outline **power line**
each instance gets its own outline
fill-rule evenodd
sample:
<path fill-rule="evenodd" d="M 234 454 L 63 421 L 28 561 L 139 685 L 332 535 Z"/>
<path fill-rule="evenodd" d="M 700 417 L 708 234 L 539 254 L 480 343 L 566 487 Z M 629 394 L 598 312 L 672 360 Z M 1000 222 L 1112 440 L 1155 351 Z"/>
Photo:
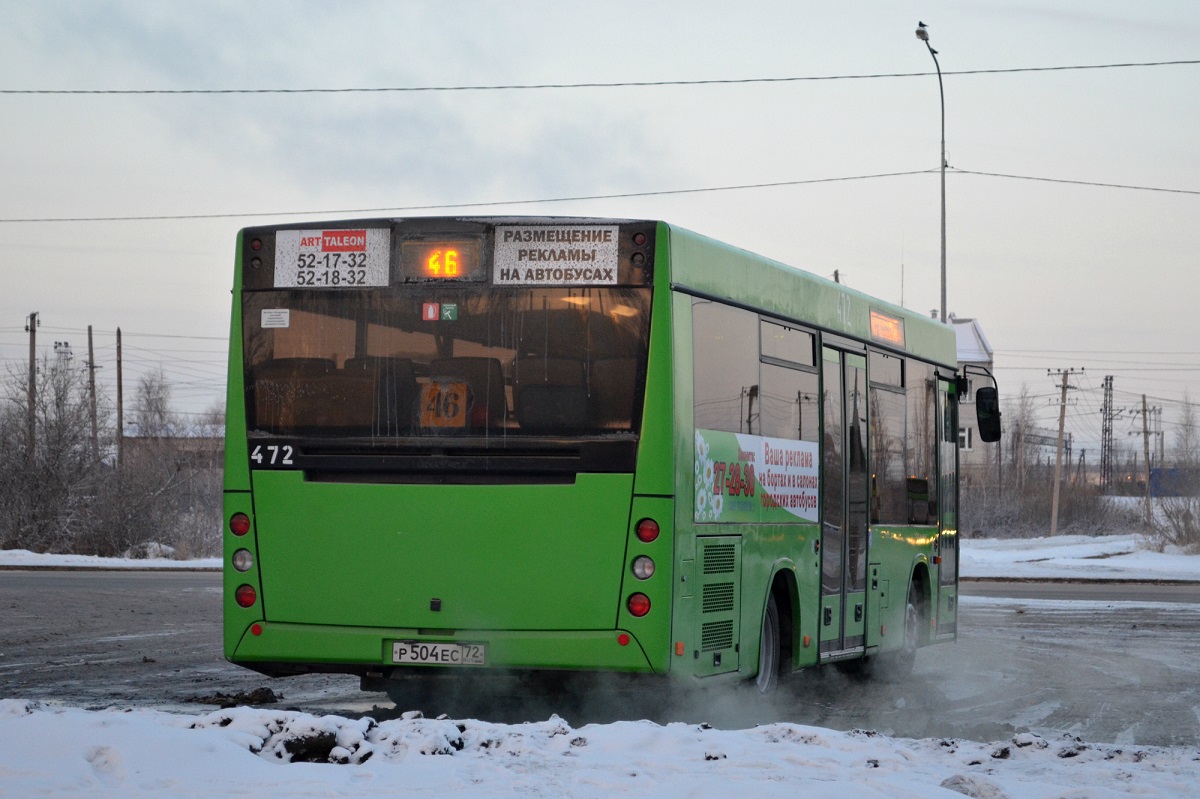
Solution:
<path fill-rule="evenodd" d="M 1088 349 L 1005 349 L 999 350 L 995 354 L 1013 355 L 1018 354 L 1107 354 L 1153 355 L 1166 354 L 1198 354 L 1200 350 L 1193 349 L 1183 350 L 1152 350 Z"/>
<path fill-rule="evenodd" d="M 91 217 L 0 218 L 0 223 L 88 222 L 141 221 L 171 221 L 275 216 L 324 215 L 440 210 L 473 207 L 485 207 L 632 198 L 795 186 L 927 174 L 938 170 L 916 170 L 912 171 L 816 179 L 771 182 L 699 188 L 560 197 L 554 198 L 454 203 L 345 209 L 274 211 L 269 212 Z"/>
<path fill-rule="evenodd" d="M 1200 195 L 1200 191 L 1195 190 L 1162 188 L 1123 184 L 1096 182 L 998 173 L 967 170 L 963 170 L 953 167 L 947 167 L 954 173 L 1013 179 L 1085 186 L 1134 190 L 1195 195 Z"/>
<path fill-rule="evenodd" d="M 695 194 L 742 190 L 786 187 L 920 175 L 937 173 L 937 169 L 928 169 L 826 178 L 783 181 L 665 190 L 493 201 L 447 203 L 404 206 L 389 206 L 366 208 L 275 211 L 196 214 L 57 217 L 26 217 L 0 218 L 0 224 L 159 221 L 174 221 L 289 216 L 333 215 L 423 211 L 539 204 Z M 1200 190 L 1177 189 L 1003 174 L 951 168 L 953 174 L 976 175 L 1034 181 L 1181 194 L 1200 195 Z"/>
<path fill-rule="evenodd" d="M 262 88 L 204 89 L 0 89 L 2 95 L 214 95 L 410 93 L 576 89 L 641 88 L 690 86 L 734 85 L 926 77 L 936 74 L 931 72 L 898 72 L 888 73 L 725 79 L 520 84 L 466 85 L 398 87 Z M 945 76 L 1025 73 L 1190 65 L 1200 64 L 1200 60 L 1176 60 L 1172 61 L 1138 62 L 964 70 L 942 72 Z"/>

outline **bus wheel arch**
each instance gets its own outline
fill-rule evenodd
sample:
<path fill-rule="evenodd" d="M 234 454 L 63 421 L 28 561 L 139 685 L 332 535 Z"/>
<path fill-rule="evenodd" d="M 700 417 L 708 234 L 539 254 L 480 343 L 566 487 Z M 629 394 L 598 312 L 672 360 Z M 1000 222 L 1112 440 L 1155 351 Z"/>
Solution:
<path fill-rule="evenodd" d="M 795 655 L 796 626 L 798 622 L 798 592 L 789 572 L 780 570 L 774 576 L 764 607 L 759 642 L 759 662 L 754 684 L 759 693 L 766 694 L 776 690 L 782 677 L 794 669 Z"/>
<path fill-rule="evenodd" d="M 900 650 L 894 653 L 891 659 L 891 670 L 895 677 L 906 677 L 914 667 L 917 650 L 928 643 L 928 614 L 930 590 L 928 567 L 923 562 L 916 565 L 905 598 L 905 608 L 903 626 L 903 640 Z"/>
<path fill-rule="evenodd" d="M 916 645 L 920 647 L 926 645 L 929 641 L 928 630 L 930 602 L 932 597 L 931 588 L 931 579 L 927 562 L 919 561 L 914 568 L 905 601 L 907 618 L 907 605 L 913 605 L 916 611 L 919 623 Z"/>

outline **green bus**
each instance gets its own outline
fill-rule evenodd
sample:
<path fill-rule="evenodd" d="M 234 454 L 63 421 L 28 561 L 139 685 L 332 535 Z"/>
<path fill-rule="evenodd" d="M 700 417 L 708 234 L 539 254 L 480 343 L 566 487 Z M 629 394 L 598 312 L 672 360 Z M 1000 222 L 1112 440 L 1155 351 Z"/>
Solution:
<path fill-rule="evenodd" d="M 882 661 L 909 668 L 918 646 L 956 639 L 958 612 L 957 398 L 968 382 L 956 372 L 955 336 L 947 326 L 815 276 L 659 221 L 544 217 L 375 219 L 251 227 L 238 234 L 229 359 L 225 479 L 224 651 L 227 660 L 273 676 L 318 672 L 358 674 L 365 689 L 387 689 L 413 676 L 569 672 L 670 675 L 673 684 L 748 681 L 765 693 L 792 670 L 835 663 L 853 667 Z M 979 394 L 982 437 L 1000 435 L 994 387 Z"/>

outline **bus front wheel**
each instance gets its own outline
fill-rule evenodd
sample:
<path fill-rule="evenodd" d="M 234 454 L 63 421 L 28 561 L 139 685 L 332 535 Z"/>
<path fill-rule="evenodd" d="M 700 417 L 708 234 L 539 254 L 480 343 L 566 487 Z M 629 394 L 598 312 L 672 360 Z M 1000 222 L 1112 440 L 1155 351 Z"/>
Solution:
<path fill-rule="evenodd" d="M 910 587 L 906 604 L 904 624 L 904 634 L 902 648 L 892 657 L 891 670 L 896 677 L 905 677 L 912 672 L 916 658 L 916 654 L 921 642 L 921 635 L 924 618 L 923 611 L 923 598 L 915 581 Z"/>
<path fill-rule="evenodd" d="M 764 694 L 771 693 L 778 687 L 781 664 L 781 634 L 779 609 L 773 592 L 769 597 L 764 613 L 760 640 L 759 663 L 758 673 L 755 679 L 755 686 L 759 693 Z"/>

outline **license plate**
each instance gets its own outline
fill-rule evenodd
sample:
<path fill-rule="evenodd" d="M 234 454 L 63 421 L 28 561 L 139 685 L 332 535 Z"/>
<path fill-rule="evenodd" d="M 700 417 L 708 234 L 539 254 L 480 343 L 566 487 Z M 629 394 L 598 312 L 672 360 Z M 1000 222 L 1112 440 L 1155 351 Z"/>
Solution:
<path fill-rule="evenodd" d="M 393 645 L 392 662 L 400 664 L 411 664 L 457 666 L 481 666 L 486 664 L 486 645 L 470 643 L 440 643 L 405 641 L 395 641 Z"/>

